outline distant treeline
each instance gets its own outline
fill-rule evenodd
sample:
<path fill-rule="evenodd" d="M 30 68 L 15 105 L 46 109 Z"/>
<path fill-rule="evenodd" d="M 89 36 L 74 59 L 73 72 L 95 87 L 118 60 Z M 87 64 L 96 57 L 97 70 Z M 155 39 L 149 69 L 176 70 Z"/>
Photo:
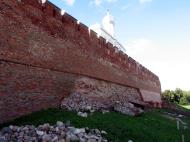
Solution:
<path fill-rule="evenodd" d="M 165 90 L 162 94 L 164 100 L 165 98 L 165 100 L 170 102 L 175 103 L 182 105 L 189 105 L 190 103 L 190 91 L 184 91 L 178 88 L 174 89 L 176 90 Z"/>

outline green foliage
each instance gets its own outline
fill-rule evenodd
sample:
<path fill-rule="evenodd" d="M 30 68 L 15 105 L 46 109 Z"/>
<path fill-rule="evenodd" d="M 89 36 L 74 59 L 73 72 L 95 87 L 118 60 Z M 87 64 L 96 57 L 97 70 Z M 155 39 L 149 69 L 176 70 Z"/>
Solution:
<path fill-rule="evenodd" d="M 182 105 L 186 105 L 190 104 L 190 91 L 184 91 L 178 88 L 174 90 L 165 90 L 162 94 L 163 98 L 168 101 L 174 103 L 176 103 Z"/>
<path fill-rule="evenodd" d="M 57 109 L 50 109 L 38 112 L 29 115 L 18 119 L 13 122 L 3 125 L 27 125 L 29 124 L 34 125 L 38 125 L 46 123 L 55 124 L 57 120 L 65 122 L 70 119 L 71 124 L 77 127 L 82 127 L 97 128 L 101 130 L 105 130 L 109 134 L 105 136 L 109 141 L 118 142 L 126 142 L 131 139 L 135 142 L 177 142 L 181 141 L 181 137 L 180 133 L 176 128 L 176 121 L 167 118 L 163 116 L 162 112 L 157 110 L 150 112 L 148 112 L 138 117 L 132 117 L 118 113 L 112 112 L 105 114 L 99 113 L 97 112 L 87 118 L 83 118 L 78 116 L 75 112 L 71 112 Z M 188 128 L 184 133 L 186 141 L 190 141 L 190 134 L 189 136 L 190 131 Z"/>
<path fill-rule="evenodd" d="M 190 110 L 190 105 L 182 105 L 182 107 L 184 107 L 186 109 Z"/>

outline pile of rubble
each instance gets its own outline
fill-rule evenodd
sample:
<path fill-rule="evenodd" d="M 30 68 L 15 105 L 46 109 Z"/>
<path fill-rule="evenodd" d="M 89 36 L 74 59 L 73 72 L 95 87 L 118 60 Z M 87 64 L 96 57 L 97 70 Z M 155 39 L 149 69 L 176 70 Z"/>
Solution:
<path fill-rule="evenodd" d="M 141 114 L 145 111 L 144 110 L 138 107 L 135 107 L 134 104 L 130 103 L 126 103 L 116 102 L 116 104 L 114 106 L 114 110 L 123 114 L 129 115 L 132 116 L 136 116 Z"/>
<path fill-rule="evenodd" d="M 58 121 L 56 124 L 57 125 L 51 126 L 51 125 L 47 123 L 36 127 L 32 125 L 20 126 L 22 127 L 14 126 L 4 127 L 0 132 L 0 142 L 8 142 L 12 141 L 23 142 L 77 142 L 75 141 L 82 142 L 107 142 L 107 140 L 101 135 L 105 135 L 108 134 L 104 131 L 101 131 L 97 129 L 81 128 L 80 129 L 69 125 L 69 124 Z"/>
<path fill-rule="evenodd" d="M 134 104 L 131 103 L 126 101 L 127 100 L 118 99 L 112 97 L 108 98 L 101 98 L 89 96 L 74 92 L 76 93 L 73 93 L 68 97 L 63 100 L 61 106 L 62 108 L 67 109 L 71 111 L 75 111 L 78 112 L 78 115 L 83 117 L 87 117 L 88 113 L 92 113 L 96 111 L 101 111 L 99 112 L 105 113 L 113 110 L 125 114 L 129 115 L 134 116 L 138 115 L 144 112 L 140 107 L 135 107 Z"/>

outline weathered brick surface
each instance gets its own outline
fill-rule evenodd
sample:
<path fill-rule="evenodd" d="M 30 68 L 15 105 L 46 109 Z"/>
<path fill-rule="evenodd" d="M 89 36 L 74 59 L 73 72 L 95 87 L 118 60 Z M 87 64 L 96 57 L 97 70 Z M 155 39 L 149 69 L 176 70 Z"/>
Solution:
<path fill-rule="evenodd" d="M 111 44 L 106 42 L 102 37 L 98 38 L 97 37 L 95 32 L 91 31 L 83 24 L 77 24 L 77 20 L 66 13 L 62 16 L 60 14 L 60 10 L 49 2 L 42 6 L 37 0 L 24 0 L 20 3 L 16 0 L 0 0 L 0 60 L 5 61 L 1 66 L 0 72 L 1 76 L 0 83 L 0 93 L 2 97 L 1 100 L 7 99 L 13 100 L 13 98 L 18 98 L 19 93 L 16 90 L 23 92 L 27 91 L 28 89 L 35 92 L 35 89 L 42 91 L 42 96 L 37 97 L 35 98 L 41 100 L 42 98 L 47 96 L 55 98 L 55 100 L 60 100 L 55 97 L 65 93 L 63 91 L 58 89 L 58 95 L 56 89 L 60 87 L 61 88 L 67 90 L 67 80 L 62 87 L 59 83 L 49 89 L 48 85 L 53 81 L 60 82 L 63 76 L 67 73 L 86 76 L 111 82 L 123 85 L 141 89 L 152 92 L 160 93 L 161 88 L 159 78 L 147 69 L 125 54 L 116 50 Z M 24 82 L 30 77 L 34 78 L 34 82 L 36 83 L 39 74 L 35 71 L 39 69 L 42 73 L 41 83 L 43 82 L 42 86 L 41 85 L 32 86 L 32 83 L 25 83 L 30 85 L 22 87 L 14 85 L 14 89 L 12 86 L 15 82 Z M 35 110 L 48 107 L 48 101 L 36 106 L 31 107 L 33 102 L 30 104 L 30 100 L 26 99 L 27 105 L 22 106 L 26 108 L 17 111 L 19 115 L 29 111 L 30 110 Z M 7 106 L 18 105 L 10 101 L 0 101 L 2 107 L 7 102 L 9 102 Z M 52 81 L 51 77 L 47 82 L 46 78 L 54 76 L 55 73 L 56 78 Z M 158 102 L 161 100 L 155 100 L 156 97 L 152 97 L 151 101 Z M 6 108 L 0 108 L 2 113 L 6 113 Z M 48 95 L 52 90 L 54 90 L 52 94 Z M 34 73 L 30 71 L 35 69 Z M 54 106 L 54 101 L 51 105 Z M 30 92 L 29 90 L 28 97 Z"/>
<path fill-rule="evenodd" d="M 63 99 L 62 106 L 69 109 L 70 110 L 75 110 L 79 111 L 80 110 L 84 110 L 89 106 L 91 106 L 93 110 L 112 109 L 116 106 L 117 103 L 126 104 L 133 103 L 137 104 L 146 105 L 142 100 L 142 97 L 138 89 L 130 87 L 120 85 L 113 83 L 86 77 L 80 77 L 75 81 L 73 89 L 71 95 L 68 97 Z"/>
<path fill-rule="evenodd" d="M 35 111 L 49 107 L 55 107 L 59 106 L 62 99 L 70 94 L 70 91 L 73 89 L 75 80 L 79 77 L 77 75 L 47 70 L 49 69 L 44 69 L 28 66 L 11 63 L 4 62 L 0 62 L 0 118 L 0 122 L 26 114 Z"/>

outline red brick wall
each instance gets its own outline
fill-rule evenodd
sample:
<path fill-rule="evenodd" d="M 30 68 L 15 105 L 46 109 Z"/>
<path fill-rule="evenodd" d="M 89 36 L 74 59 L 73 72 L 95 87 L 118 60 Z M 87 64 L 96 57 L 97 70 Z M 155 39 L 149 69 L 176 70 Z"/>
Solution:
<path fill-rule="evenodd" d="M 71 74 L 54 71 L 51 71 L 47 69 L 38 68 L 19 64 L 9 63 L 1 61 L 0 64 L 0 118 L 0 123 L 4 121 L 12 119 L 28 113 L 49 107 L 56 107 L 60 105 L 62 99 L 70 94 L 70 91 L 73 89 L 75 80 L 78 78 L 78 75 Z"/>
<path fill-rule="evenodd" d="M 37 89 L 42 91 L 42 96 L 37 97 L 37 99 L 41 99 L 47 95 L 48 91 L 54 90 L 52 94 L 51 93 L 52 100 L 59 100 L 59 94 L 62 98 L 66 91 L 57 94 L 56 86 L 46 87 L 50 84 L 46 83 L 46 78 L 50 77 L 48 82 L 52 82 L 55 74 L 58 83 L 66 73 L 78 75 L 83 75 L 103 80 L 112 82 L 126 86 L 142 89 L 147 91 L 160 93 L 161 90 L 159 78 L 150 71 L 122 52 L 118 52 L 112 44 L 106 42 L 102 37 L 98 38 L 96 32 L 90 31 L 83 23 L 77 24 L 77 20 L 66 13 L 62 16 L 60 14 L 60 9 L 48 2 L 43 6 L 37 2 L 39 0 L 24 0 L 20 3 L 16 0 L 0 0 L 0 60 L 3 61 L 0 70 L 1 77 L 0 82 L 0 94 L 10 100 L 20 94 L 16 90 L 23 92 L 30 90 L 30 85 L 23 88 L 16 87 L 9 89 L 10 84 L 13 84 L 18 81 L 23 82 L 24 85 L 25 78 L 34 78 L 34 82 L 38 82 L 38 75 L 37 71 L 38 69 L 42 70 L 42 85 L 36 86 Z M 26 107 L 21 114 L 31 110 L 38 110 L 29 105 L 35 101 L 28 100 L 27 104 L 32 108 Z M 67 86 L 67 80 L 62 85 L 59 83 L 56 85 L 64 90 Z M 40 108 L 47 108 L 48 98 L 44 103 L 40 102 Z M 5 75 L 10 73 L 11 71 L 10 79 Z M 5 108 L 0 108 L 3 112 L 7 112 Z M 10 102 L 8 105 L 14 105 L 14 102 Z M 55 106 L 54 101 L 51 106 Z M 6 103 L 2 102 L 2 97 L 0 103 Z"/>

